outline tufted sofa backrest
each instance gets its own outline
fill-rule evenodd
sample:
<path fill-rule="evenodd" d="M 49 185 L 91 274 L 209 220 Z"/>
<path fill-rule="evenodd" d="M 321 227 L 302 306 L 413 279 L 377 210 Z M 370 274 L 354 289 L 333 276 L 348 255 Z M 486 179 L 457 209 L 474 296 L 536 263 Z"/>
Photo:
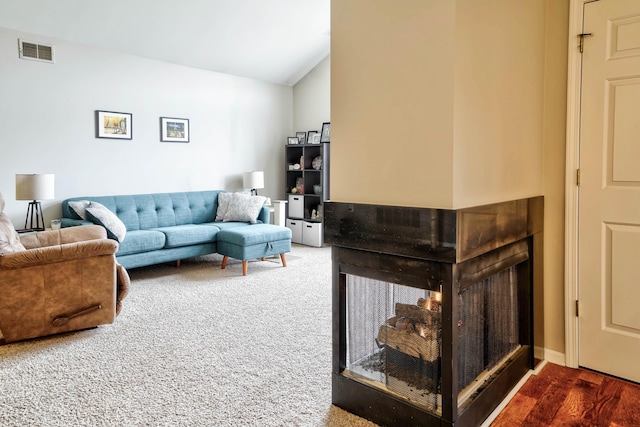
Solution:
<path fill-rule="evenodd" d="M 85 200 L 94 201 L 102 204 L 117 215 L 124 223 L 128 231 L 149 229 L 187 224 L 197 224 L 215 221 L 218 204 L 218 194 L 222 191 L 202 191 L 129 195 L 77 197 L 67 199 L 62 202 L 62 215 L 66 218 L 79 218 L 68 206 L 69 201 Z"/>

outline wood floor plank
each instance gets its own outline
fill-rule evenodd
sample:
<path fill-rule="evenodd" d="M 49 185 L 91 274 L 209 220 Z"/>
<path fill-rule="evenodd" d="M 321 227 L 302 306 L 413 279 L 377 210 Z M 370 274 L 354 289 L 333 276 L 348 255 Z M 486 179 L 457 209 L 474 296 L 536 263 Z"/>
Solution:
<path fill-rule="evenodd" d="M 505 409 L 492 423 L 490 427 L 507 427 L 518 426 L 522 424 L 531 410 L 536 405 L 537 400 L 531 397 L 519 393 L 514 396 Z"/>
<path fill-rule="evenodd" d="M 532 397 L 536 399 L 545 394 L 546 391 L 551 384 L 554 378 L 562 372 L 562 370 L 560 366 L 553 364 L 547 364 L 538 374 L 531 377 L 518 392 L 524 395 Z"/>
<path fill-rule="evenodd" d="M 592 416 L 595 399 L 599 388 L 598 384 L 593 383 L 586 381 L 579 377 L 574 386 L 569 392 L 553 420 L 551 426 L 557 427 L 574 426 L 576 427 L 585 425 L 592 426 Z"/>
<path fill-rule="evenodd" d="M 600 373 L 584 369 L 581 369 L 580 377 L 579 378 L 585 381 L 600 385 L 606 376 Z"/>
<path fill-rule="evenodd" d="M 612 425 L 625 426 L 640 426 L 640 385 L 623 382 L 622 390 L 616 410 L 612 417 Z"/>
<path fill-rule="evenodd" d="M 595 400 L 592 417 L 591 416 L 594 425 L 608 426 L 618 406 L 623 387 L 622 388 L 623 383 L 618 379 L 606 377 L 603 381 L 598 390 Z"/>
<path fill-rule="evenodd" d="M 574 369 L 548 363 L 537 375 L 531 376 L 491 425 L 491 427 L 550 427 L 640 427 L 640 384 L 633 383 L 585 369 Z"/>
<path fill-rule="evenodd" d="M 557 413 L 564 402 L 568 394 L 578 379 L 580 372 L 579 370 L 571 369 L 563 370 L 551 369 L 544 374 L 549 375 L 556 374 L 551 379 L 551 384 L 543 395 L 538 397 L 538 403 L 530 412 L 523 424 L 533 426 L 549 426 L 553 421 Z"/>

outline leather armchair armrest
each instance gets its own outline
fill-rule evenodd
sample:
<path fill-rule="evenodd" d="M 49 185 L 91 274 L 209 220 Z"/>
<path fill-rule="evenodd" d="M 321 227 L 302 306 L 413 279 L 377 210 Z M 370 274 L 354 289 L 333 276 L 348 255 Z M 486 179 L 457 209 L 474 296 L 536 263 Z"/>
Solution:
<path fill-rule="evenodd" d="M 96 225 L 88 225 L 90 226 L 73 227 L 26 234 L 20 236 L 21 243 L 28 249 L 40 248 L 44 247 L 97 239 L 106 239 L 107 235 L 104 227 Z"/>
<path fill-rule="evenodd" d="M 118 248 L 118 242 L 107 238 L 96 240 L 89 240 L 52 246 L 41 247 L 19 252 L 7 254 L 0 256 L 0 270 L 18 269 L 60 262 L 77 259 L 87 258 L 104 255 L 111 255 L 115 254 Z"/>

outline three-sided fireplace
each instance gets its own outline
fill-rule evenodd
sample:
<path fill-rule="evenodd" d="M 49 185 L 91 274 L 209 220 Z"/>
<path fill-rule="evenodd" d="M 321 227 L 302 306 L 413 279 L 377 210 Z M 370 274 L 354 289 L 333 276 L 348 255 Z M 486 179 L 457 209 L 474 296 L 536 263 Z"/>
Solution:
<path fill-rule="evenodd" d="M 539 275 L 541 253 L 543 197 L 513 201 L 455 210 L 405 207 L 329 202 L 325 204 L 325 241 L 332 245 L 333 279 L 333 404 L 384 426 L 476 426 L 485 419 L 534 363 L 533 324 L 534 276 Z"/>

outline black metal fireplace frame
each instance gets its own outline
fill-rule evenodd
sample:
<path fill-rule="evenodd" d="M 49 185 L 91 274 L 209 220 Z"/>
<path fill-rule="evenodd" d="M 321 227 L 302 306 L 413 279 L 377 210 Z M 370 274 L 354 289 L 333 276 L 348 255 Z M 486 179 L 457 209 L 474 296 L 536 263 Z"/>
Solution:
<path fill-rule="evenodd" d="M 542 196 L 514 201 L 457 210 L 395 207 L 331 202 L 325 204 L 325 241 L 332 244 L 333 351 L 332 400 L 335 405 L 384 426 L 477 426 L 486 418 L 534 364 L 534 284 L 540 282 L 541 271 L 541 249 L 543 206 Z M 442 411 L 439 415 L 370 385 L 345 375 L 347 342 L 346 323 L 346 278 L 348 274 L 442 293 L 442 343 L 441 376 Z M 517 266 L 519 303 L 519 348 L 462 409 L 458 404 L 457 358 L 458 354 L 457 319 L 452 313 L 458 312 L 456 295 L 462 290 L 512 266 Z M 414 229 L 407 229 L 406 218 Z"/>

